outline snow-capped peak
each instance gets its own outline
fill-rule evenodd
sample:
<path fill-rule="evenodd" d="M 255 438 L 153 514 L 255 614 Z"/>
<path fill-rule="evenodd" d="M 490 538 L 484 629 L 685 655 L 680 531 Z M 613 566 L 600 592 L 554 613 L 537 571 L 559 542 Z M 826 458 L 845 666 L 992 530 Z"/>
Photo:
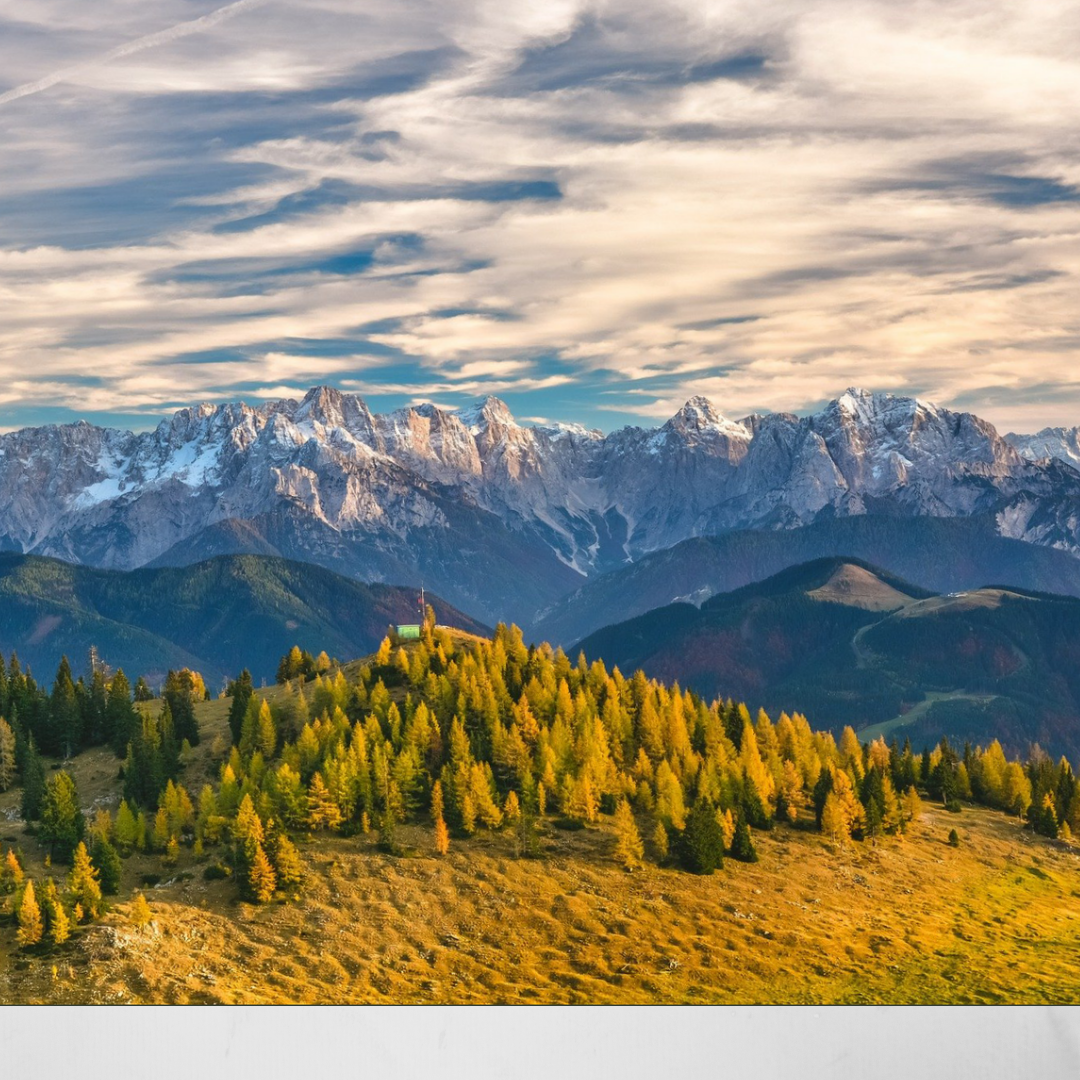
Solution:
<path fill-rule="evenodd" d="M 491 395 L 481 402 L 456 410 L 455 414 L 466 428 L 475 435 L 485 428 L 492 426 L 502 426 L 506 427 L 517 426 L 513 416 L 507 405 L 499 398 Z"/>
<path fill-rule="evenodd" d="M 724 417 L 708 399 L 699 394 L 690 398 L 682 407 L 657 433 L 657 437 L 664 439 L 671 435 L 679 436 L 683 441 L 695 443 L 720 438 L 749 441 L 751 435 L 747 426 Z"/>

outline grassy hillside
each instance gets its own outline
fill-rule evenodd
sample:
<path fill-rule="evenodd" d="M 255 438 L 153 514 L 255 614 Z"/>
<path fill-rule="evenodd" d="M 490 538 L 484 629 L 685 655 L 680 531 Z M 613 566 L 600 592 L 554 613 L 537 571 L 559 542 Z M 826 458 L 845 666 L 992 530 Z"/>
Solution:
<path fill-rule="evenodd" d="M 751 701 L 772 711 L 803 710 L 814 725 L 838 730 L 850 723 L 867 739 L 880 734 L 910 736 L 915 746 L 933 745 L 945 734 L 955 743 L 988 744 L 994 737 L 1019 754 L 1035 741 L 1054 754 L 1080 755 L 1080 600 L 992 587 L 940 598 L 872 568 L 845 560 L 822 560 L 787 570 L 766 581 L 711 598 L 700 607 L 677 603 L 597 632 L 575 647 L 629 672 L 641 666 L 650 676 L 692 687 L 706 696 L 721 695 Z M 840 580 L 857 568 L 861 580 Z"/>
<path fill-rule="evenodd" d="M 838 848 L 817 833 L 785 828 L 755 835 L 762 861 L 750 866 L 729 861 L 718 875 L 704 878 L 649 865 L 629 875 L 615 863 L 610 818 L 576 833 L 543 826 L 541 858 L 517 859 L 505 833 L 455 842 L 446 858 L 434 856 L 429 828 L 410 826 L 403 839 L 415 854 L 401 859 L 378 852 L 373 837 L 319 838 L 300 845 L 309 880 L 297 899 L 258 907 L 239 902 L 231 881 L 204 881 L 202 863 L 185 850 L 178 865 L 155 888 L 140 884 L 142 874 L 163 874 L 159 860 L 137 855 L 124 862 L 124 883 L 112 912 L 48 956 L 16 953 L 12 927 L 0 927 L 0 1001 L 15 1002 L 684 1002 L 903 1003 L 1076 1002 L 1080 983 L 1080 860 L 1073 846 L 1032 836 L 1002 813 L 968 807 L 959 817 L 930 805 L 906 837 Z M 94 750 L 73 762 L 83 801 L 107 799 L 115 780 L 115 758 Z M 224 702 L 200 705 L 203 742 L 185 768 L 185 784 L 211 771 L 213 742 L 225 738 Z M 0 796 L 0 840 L 21 845 L 35 877 L 44 871 L 33 842 L 11 818 L 13 792 Z M 129 897 L 143 888 L 155 917 L 151 927 L 136 930 L 127 920 Z M 962 838 L 956 849 L 945 842 L 953 826 Z"/>
<path fill-rule="evenodd" d="M 123 667 L 132 680 L 142 674 L 153 684 L 170 668 L 191 667 L 202 672 L 212 686 L 248 665 L 257 681 L 274 677 L 278 659 L 294 644 L 316 653 L 323 650 L 346 661 L 374 650 L 390 622 L 416 621 L 417 599 L 414 588 L 364 584 L 316 566 L 263 556 L 224 556 L 183 568 L 144 569 L 126 573 L 98 570 L 49 559 L 0 554 L 0 652 L 16 651 L 40 678 L 51 679 L 62 654 L 70 656 L 78 670 L 91 644 L 111 667 Z M 431 594 L 440 621 L 474 631 L 481 626 Z"/>
<path fill-rule="evenodd" d="M 790 567 L 823 558 L 843 557 L 871 564 L 931 591 L 940 593 L 976 589 L 993 582 L 1024 590 L 1080 597 L 1080 561 L 1067 553 L 1000 537 L 994 523 L 977 519 L 903 518 L 868 516 L 822 521 L 796 530 L 738 531 L 714 537 L 695 538 L 646 556 L 629 567 L 590 579 L 539 614 L 529 629 L 533 640 L 547 640 L 567 646 L 608 625 L 621 622 L 680 600 L 697 604 L 711 596 L 762 581 Z"/>

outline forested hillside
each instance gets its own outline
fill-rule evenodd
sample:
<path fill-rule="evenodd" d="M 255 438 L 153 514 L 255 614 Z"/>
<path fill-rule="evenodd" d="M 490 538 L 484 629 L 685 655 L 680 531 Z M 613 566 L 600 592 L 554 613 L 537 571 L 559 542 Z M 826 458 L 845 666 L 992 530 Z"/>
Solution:
<path fill-rule="evenodd" d="M 333 836 L 374 848 L 387 858 L 442 857 L 496 837 L 510 857 L 544 859 L 553 833 L 595 832 L 606 840 L 589 857 L 626 871 L 662 866 L 667 873 L 711 875 L 731 861 L 755 863 L 763 840 L 776 830 L 820 834 L 837 850 L 899 843 L 922 819 L 926 799 L 942 804 L 947 818 L 978 802 L 997 809 L 1041 836 L 1068 840 L 1080 824 L 1080 797 L 1071 767 L 1037 754 L 1025 763 L 1008 760 L 997 743 L 958 751 L 947 743 L 920 749 L 818 732 L 798 713 L 774 717 L 729 700 L 707 701 L 690 692 L 549 649 L 525 646 L 518 629 L 500 626 L 491 641 L 436 628 L 430 610 L 418 642 L 384 641 L 371 659 L 343 669 L 295 648 L 280 660 L 280 684 L 271 692 L 257 691 L 244 671 L 221 701 L 209 704 L 201 676 L 187 670 L 170 674 L 164 699 L 135 702 L 122 675 L 78 689 L 64 663 L 49 695 L 36 695 L 16 665 L 0 679 L 0 704 L 11 720 L 0 724 L 0 788 L 19 798 L 8 810 L 30 823 L 33 849 L 8 847 L 0 886 L 15 945 L 45 956 L 107 910 L 107 896 L 135 892 L 127 866 L 139 867 L 144 888 L 163 879 L 221 881 L 249 905 L 302 897 L 310 871 L 303 849 Z M 81 745 L 110 745 L 122 779 L 113 781 L 99 749 L 92 752 L 93 807 L 86 808 L 78 790 L 81 757 L 47 770 L 38 747 L 63 756 Z M 207 754 L 200 718 L 212 704 L 223 721 Z M 79 695 L 103 704 L 93 727 L 80 726 Z M 149 922 L 151 914 L 139 892 L 127 912 L 134 926 Z"/>

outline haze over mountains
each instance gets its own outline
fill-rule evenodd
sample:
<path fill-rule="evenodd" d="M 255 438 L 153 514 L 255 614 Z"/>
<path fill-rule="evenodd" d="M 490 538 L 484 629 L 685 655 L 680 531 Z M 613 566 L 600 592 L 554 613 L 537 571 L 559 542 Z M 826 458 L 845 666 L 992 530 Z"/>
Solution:
<path fill-rule="evenodd" d="M 770 415 L 727 420 L 706 400 L 695 397 L 659 429 L 627 428 L 606 435 L 571 425 L 520 426 L 497 398 L 460 412 L 424 405 L 377 417 L 360 398 L 321 386 L 297 401 L 199 406 L 182 410 L 150 432 L 137 434 L 80 424 L 26 429 L 0 436 L 0 546 L 111 569 L 190 564 L 217 554 L 263 553 L 316 563 L 362 580 L 425 584 L 484 622 L 511 619 L 531 628 L 538 613 L 597 573 L 619 568 L 688 539 L 747 529 L 791 529 L 817 522 L 870 515 L 895 519 L 970 518 L 986 533 L 1074 553 L 1080 552 L 1080 474 L 1071 465 L 1076 431 L 1003 438 L 984 420 L 908 398 L 851 389 L 814 416 Z"/>

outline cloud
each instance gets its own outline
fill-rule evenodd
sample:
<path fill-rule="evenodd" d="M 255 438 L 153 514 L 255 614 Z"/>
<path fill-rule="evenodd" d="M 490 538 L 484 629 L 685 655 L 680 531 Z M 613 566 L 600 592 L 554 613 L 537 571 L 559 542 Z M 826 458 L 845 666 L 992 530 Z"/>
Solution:
<path fill-rule="evenodd" d="M 237 0 L 206 15 L 139 38 L 116 47 L 101 55 L 27 83 L 22 84 L 0 94 L 0 106 L 27 96 L 44 91 L 96 67 L 100 67 L 143 51 L 171 43 L 189 35 L 207 32 L 227 20 L 264 4 L 267 0 Z"/>
<path fill-rule="evenodd" d="M 1080 257 L 1079 21 L 1048 5 L 980 0 L 898 7 L 883 0 L 645 0 L 629 5 L 597 0 L 403 0 L 393 5 L 357 5 L 344 0 L 225 5 L 165 0 L 158 6 L 54 0 L 17 24 L 0 20 L 0 66 L 16 84 L 0 96 L 0 372 L 5 375 L 0 422 L 54 413 L 144 415 L 195 399 L 274 395 L 325 380 L 363 391 L 383 408 L 428 396 L 455 403 L 493 391 L 524 413 L 605 425 L 669 415 L 693 392 L 711 396 L 726 413 L 810 409 L 853 382 L 962 404 L 1009 428 L 1080 422 L 1080 318 L 1074 313 Z"/>

